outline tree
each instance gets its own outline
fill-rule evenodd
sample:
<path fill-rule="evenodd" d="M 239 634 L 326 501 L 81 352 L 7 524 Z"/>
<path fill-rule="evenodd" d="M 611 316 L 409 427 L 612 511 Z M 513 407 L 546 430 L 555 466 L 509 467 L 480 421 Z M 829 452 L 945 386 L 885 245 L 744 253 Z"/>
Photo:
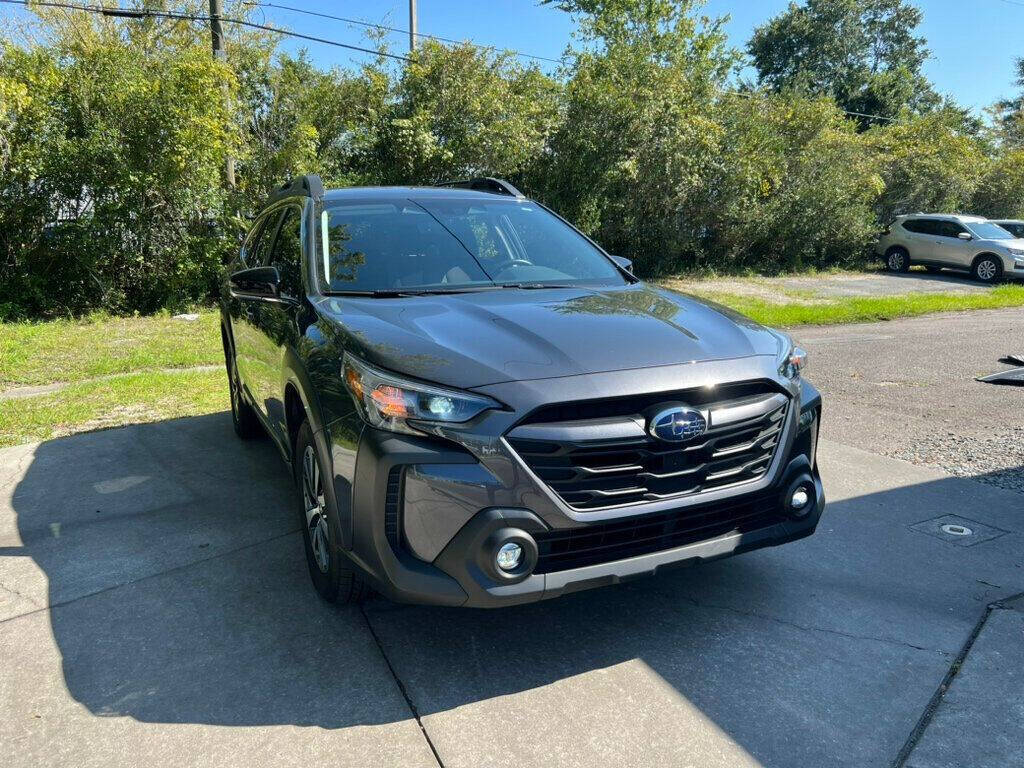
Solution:
<path fill-rule="evenodd" d="M 534 66 L 524 66 L 510 53 L 493 53 L 468 44 L 446 46 L 428 40 L 419 47 L 413 59 L 389 85 L 389 98 L 376 115 L 372 129 L 374 135 L 367 166 L 376 183 L 392 184 L 427 183 L 473 175 L 498 175 L 517 180 L 539 159 L 559 118 L 560 87 Z M 386 74 L 376 70 L 378 80 Z"/>
<path fill-rule="evenodd" d="M 973 198 L 972 212 L 990 218 L 1024 218 L 1024 149 L 1011 149 L 1000 154 L 989 166 L 985 174 L 980 180 Z"/>
<path fill-rule="evenodd" d="M 718 118 L 724 130 L 717 172 L 706 181 L 713 194 L 703 214 L 707 228 L 704 247 L 721 269 L 751 268 L 761 271 L 854 264 L 859 261 L 878 229 L 873 205 L 884 187 L 877 162 L 853 121 L 846 119 L 831 100 L 753 94 L 746 98 L 736 98 L 722 102 Z"/>
<path fill-rule="evenodd" d="M 922 19 L 921 11 L 904 0 L 808 0 L 803 6 L 793 3 L 782 13 L 756 29 L 747 46 L 761 85 L 776 92 L 791 90 L 807 94 L 830 96 L 843 110 L 886 117 L 895 117 L 905 110 L 919 114 L 935 107 L 942 102 L 920 70 L 929 54 L 924 39 L 914 34 Z M 871 119 L 861 118 L 862 128 L 871 125 Z"/>
<path fill-rule="evenodd" d="M 887 221 L 900 214 L 922 211 L 962 212 L 968 209 L 988 162 L 981 143 L 959 130 L 959 116 L 939 111 L 872 128 L 864 136 L 879 160 L 885 187 L 876 204 L 880 220 Z"/>
<path fill-rule="evenodd" d="M 1018 58 L 1015 62 L 1017 73 L 1015 84 L 1022 91 L 1016 96 L 1009 99 L 1002 99 L 995 104 L 990 111 L 994 118 L 994 122 L 1000 138 L 1004 146 L 1015 148 L 1024 147 L 1024 58 Z"/>
<path fill-rule="evenodd" d="M 211 60 L 207 38 L 183 26 L 137 28 L 86 15 L 43 16 L 49 42 L 22 49 L 6 44 L 0 57 L 0 89 L 15 96 L 4 110 L 6 157 L 0 181 L 0 245 L 4 276 L 0 289 L 0 304 L 28 313 L 81 311 L 100 304 L 116 311 L 153 311 L 169 303 L 197 300 L 210 294 L 230 238 L 216 236 L 225 196 L 222 175 L 226 154 L 238 151 L 238 135 L 223 94 L 234 91 L 235 79 L 225 65 Z"/>
<path fill-rule="evenodd" d="M 565 117 L 531 183 L 544 200 L 599 239 L 609 250 L 633 257 L 640 272 L 676 270 L 699 259 L 698 238 L 703 224 L 695 208 L 707 193 L 706 179 L 719 159 L 717 145 L 721 131 L 714 118 L 715 102 L 739 56 L 727 47 L 721 21 L 702 21 L 695 13 L 701 2 L 658 0 L 564 0 L 557 5 L 578 15 L 583 47 L 571 54 L 566 92 Z"/>

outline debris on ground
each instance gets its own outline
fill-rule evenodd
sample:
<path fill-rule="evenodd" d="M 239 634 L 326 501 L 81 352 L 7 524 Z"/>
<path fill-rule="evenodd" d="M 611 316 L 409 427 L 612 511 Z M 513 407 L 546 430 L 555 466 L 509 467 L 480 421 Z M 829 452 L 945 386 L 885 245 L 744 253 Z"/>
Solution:
<path fill-rule="evenodd" d="M 1024 367 L 1019 367 L 1001 371 L 985 376 L 976 378 L 978 382 L 1006 385 L 1024 386 Z M 1011 354 L 1005 356 L 998 361 L 1001 363 L 1011 365 L 1024 366 L 1024 355 Z"/>

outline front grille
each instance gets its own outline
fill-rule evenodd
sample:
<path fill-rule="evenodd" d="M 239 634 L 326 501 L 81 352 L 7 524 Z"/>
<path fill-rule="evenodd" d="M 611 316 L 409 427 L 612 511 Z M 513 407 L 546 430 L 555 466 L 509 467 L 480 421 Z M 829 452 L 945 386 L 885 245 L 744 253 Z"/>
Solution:
<path fill-rule="evenodd" d="M 535 474 L 567 505 L 582 511 L 682 497 L 759 479 L 767 472 L 783 435 L 789 399 L 776 391 L 764 391 L 704 405 L 709 421 L 708 432 L 691 442 L 675 443 L 661 441 L 647 434 L 645 420 L 638 410 L 627 416 L 621 415 L 537 424 L 533 420 L 509 432 L 508 442 Z M 660 396 L 662 403 L 694 400 L 685 393 Z M 621 412 L 629 404 L 614 409 Z"/>
<path fill-rule="evenodd" d="M 590 524 L 580 528 L 553 530 L 535 534 L 539 555 L 535 573 L 548 573 L 587 566 L 665 550 L 734 533 L 750 532 L 781 522 L 778 494 L 750 496 L 658 514 L 644 515 L 606 523 Z"/>

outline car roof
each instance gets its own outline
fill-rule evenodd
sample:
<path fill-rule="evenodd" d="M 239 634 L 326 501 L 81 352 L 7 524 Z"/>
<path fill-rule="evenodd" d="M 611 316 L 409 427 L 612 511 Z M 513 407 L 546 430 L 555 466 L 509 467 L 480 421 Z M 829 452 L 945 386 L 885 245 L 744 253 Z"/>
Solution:
<path fill-rule="evenodd" d="M 340 188 L 327 190 L 324 195 L 324 201 L 354 201 L 361 200 L 406 199 L 410 197 L 452 199 L 474 199 L 492 201 L 524 201 L 525 198 L 461 188 L 418 186 L 368 186 Z"/>
<path fill-rule="evenodd" d="M 1001 224 L 1005 223 L 1012 224 L 1024 224 L 1024 220 L 1016 219 L 992 219 L 992 221 L 997 224 Z"/>
<path fill-rule="evenodd" d="M 950 221 L 954 221 L 962 223 L 975 223 L 987 221 L 984 217 L 969 215 L 949 214 L 916 213 L 914 214 L 905 214 L 899 217 L 901 219 L 929 219 Z"/>

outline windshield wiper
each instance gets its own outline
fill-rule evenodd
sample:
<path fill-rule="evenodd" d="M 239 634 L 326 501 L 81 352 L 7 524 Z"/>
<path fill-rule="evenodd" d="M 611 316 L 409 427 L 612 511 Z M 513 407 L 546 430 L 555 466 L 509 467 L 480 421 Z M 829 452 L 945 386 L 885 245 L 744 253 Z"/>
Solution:
<path fill-rule="evenodd" d="M 325 295 L 365 296 L 375 298 L 387 298 L 432 295 L 445 295 L 467 293 L 486 290 L 496 290 L 503 286 L 488 284 L 483 285 L 447 288 L 431 288 L 385 289 L 341 291 L 326 291 Z"/>
<path fill-rule="evenodd" d="M 527 290 L 544 289 L 559 289 L 580 287 L 575 285 L 553 283 L 533 282 L 509 282 L 499 284 L 499 288 L 510 288 Z"/>

